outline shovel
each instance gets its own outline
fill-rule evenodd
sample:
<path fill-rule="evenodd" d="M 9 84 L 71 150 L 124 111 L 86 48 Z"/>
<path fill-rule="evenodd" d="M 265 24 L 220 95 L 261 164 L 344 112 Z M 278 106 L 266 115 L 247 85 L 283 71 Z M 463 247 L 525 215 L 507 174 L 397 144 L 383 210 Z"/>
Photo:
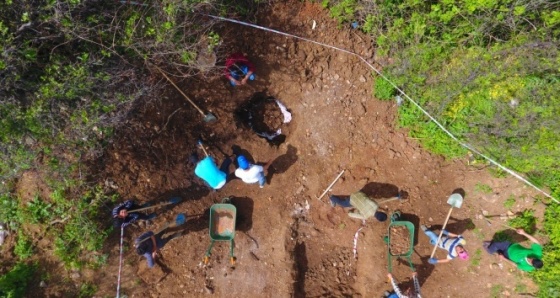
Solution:
<path fill-rule="evenodd" d="M 203 110 L 198 107 L 178 86 L 158 67 L 154 65 L 155 68 L 173 85 L 184 97 L 191 105 L 197 109 L 197 110 L 204 118 L 203 117 L 204 122 L 210 123 L 215 121 L 218 119 L 211 113 L 209 113 L 205 114 Z"/>
<path fill-rule="evenodd" d="M 186 221 L 186 215 L 183 213 L 179 213 L 176 217 L 175 222 L 173 227 L 177 227 L 183 225 Z M 170 227 L 171 223 L 170 222 L 166 222 L 162 228 L 155 233 L 154 234 L 154 235 L 158 235 L 159 234 L 165 230 Z M 150 237 L 148 237 L 143 239 L 134 245 L 137 245 L 148 239 L 150 239 Z"/>
<path fill-rule="evenodd" d="M 453 208 L 461 208 L 463 202 L 463 198 L 462 195 L 456 193 L 452 195 L 448 198 L 447 202 L 451 207 L 448 213 L 440 232 L 437 240 L 434 246 L 434 248 L 430 256 L 432 259 L 435 254 L 438 244 L 441 239 L 444 230 L 447 224 L 452 212 Z"/>
<path fill-rule="evenodd" d="M 142 211 L 155 208 L 173 204 L 175 204 L 179 203 L 182 199 L 178 197 L 174 197 L 169 200 L 169 201 L 152 206 L 145 207 L 128 211 L 128 213 Z"/>

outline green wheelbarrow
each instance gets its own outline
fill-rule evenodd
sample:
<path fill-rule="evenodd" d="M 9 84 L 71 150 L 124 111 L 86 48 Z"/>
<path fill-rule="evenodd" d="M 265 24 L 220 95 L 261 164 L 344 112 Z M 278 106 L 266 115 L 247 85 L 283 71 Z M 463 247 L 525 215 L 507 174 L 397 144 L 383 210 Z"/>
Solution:
<path fill-rule="evenodd" d="M 413 272 L 415 270 L 411 258 L 413 251 L 415 227 L 410 221 L 401 221 L 400 218 L 401 214 L 398 210 L 391 215 L 391 222 L 388 228 L 388 235 L 384 237 L 384 241 L 388 244 L 388 270 L 390 274 L 392 271 L 392 262 L 393 258 L 403 258 L 407 260 Z"/>
<path fill-rule="evenodd" d="M 206 252 L 204 259 L 204 264 L 208 264 L 211 253 L 211 251 L 215 241 L 230 241 L 230 257 L 231 265 L 235 265 L 234 248 L 234 242 L 236 218 L 236 207 L 230 203 L 230 198 L 224 198 L 221 203 L 213 204 L 210 209 L 210 214 L 209 233 L 211 240 L 210 245 Z"/>

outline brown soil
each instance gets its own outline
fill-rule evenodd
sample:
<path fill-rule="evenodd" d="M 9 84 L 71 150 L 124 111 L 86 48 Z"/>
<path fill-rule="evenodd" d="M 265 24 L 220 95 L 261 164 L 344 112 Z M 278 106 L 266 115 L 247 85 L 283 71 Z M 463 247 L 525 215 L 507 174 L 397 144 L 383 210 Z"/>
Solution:
<path fill-rule="evenodd" d="M 389 245 L 390 253 L 395 256 L 406 254 L 410 248 L 410 234 L 408 230 L 405 226 L 391 226 L 389 233 L 390 234 L 389 238 L 390 242 Z"/>
<path fill-rule="evenodd" d="M 388 232 L 388 222 L 369 221 L 358 235 L 356 260 L 352 251 L 354 235 L 361 226 L 361 221 L 349 218 L 341 207 L 332 208 L 326 198 L 316 199 L 343 168 L 346 172 L 333 188 L 332 193 L 347 195 L 359 190 L 375 198 L 392 197 L 399 190 L 406 192 L 409 199 L 379 205 L 384 212 L 402 211 L 402 219 L 415 224 L 413 265 L 417 269 L 424 297 L 485 297 L 489 297 L 494 285 L 502 285 L 502 295 L 516 295 L 512 288 L 518 285 L 526 286 L 526 292 L 535 292 L 534 286 L 523 273 L 491 266 L 499 260 L 484 253 L 480 244 L 502 228 L 497 225 L 488 226 L 478 215 L 482 209 L 492 214 L 506 213 L 503 203 L 511 194 L 516 198 L 515 212 L 528 208 L 536 209 L 536 216 L 542 216 L 542 206 L 534 203 L 535 192 L 513 178 L 493 178 L 485 168 L 469 165 L 467 159 L 450 161 L 426 152 L 406 131 L 394 126 L 398 108 L 394 102 L 374 100 L 371 95 L 373 82 L 370 69 L 355 57 L 310 43 L 234 24 L 224 24 L 220 36 L 235 43 L 229 52 L 244 51 L 256 66 L 257 79 L 246 86 L 231 87 L 223 77 L 215 78 L 200 77 L 176 83 L 198 104 L 218 117 L 218 122 L 209 125 L 170 85 L 163 95 L 140 104 L 117 132 L 102 161 L 99 176 L 105 181 L 110 181 L 123 198 L 137 197 L 138 202 L 159 201 L 178 195 L 184 199 L 179 205 L 160 211 L 154 222 L 146 227 L 128 227 L 125 233 L 125 247 L 130 248 L 134 238 L 146 230 L 157 230 L 181 211 L 188 215 L 183 236 L 168 243 L 162 251 L 162 262 L 170 271 L 153 271 L 154 277 L 144 267 L 145 260 L 130 249 L 125 250 L 121 292 L 129 297 L 262 297 L 377 297 L 390 288 L 386 275 L 388 271 L 387 245 L 382 241 Z M 271 10 L 260 12 L 257 24 L 288 32 L 353 51 L 373 61 L 374 53 L 373 42 L 358 32 L 338 25 L 315 2 L 295 1 L 277 2 Z M 187 157 L 197 148 L 196 142 L 199 137 L 203 138 L 212 156 L 219 162 L 236 147 L 251 160 L 256 162 L 273 161 L 267 174 L 268 184 L 262 189 L 235 179 L 216 192 L 209 190 L 194 174 Z M 292 111 L 293 121 L 287 125 L 286 142 L 274 147 L 237 121 L 235 114 L 240 105 L 258 91 L 279 99 Z M 472 260 L 430 265 L 427 261 L 432 249 L 427 237 L 418 228 L 421 223 L 434 229 L 443 222 L 448 211 L 447 198 L 456 189 L 465 192 L 463 207 L 454 210 L 446 230 L 465 235 Z M 237 209 L 235 244 L 236 266 L 229 265 L 229 242 L 216 242 L 208 266 L 201 261 L 209 244 L 209 207 L 229 195 Z M 88 277 L 99 287 L 98 297 L 115 296 L 117 284 L 119 235 L 116 231 L 110 238 L 106 251 L 109 255 L 107 266 L 92 275 L 83 274 L 76 284 Z M 412 274 L 408 263 L 394 260 L 392 274 L 401 282 L 406 283 Z M 38 292 L 40 296 L 55 296 L 56 289 L 47 287 Z M 491 193 L 478 192 L 481 184 L 492 187 Z M 435 257 L 444 258 L 446 254 L 439 249 Z M 266 118 L 277 119 L 276 114 Z"/>
<path fill-rule="evenodd" d="M 233 233 L 235 224 L 234 219 L 231 212 L 224 210 L 216 209 L 215 211 L 214 226 L 216 234 L 216 235 L 223 236 L 231 235 Z"/>

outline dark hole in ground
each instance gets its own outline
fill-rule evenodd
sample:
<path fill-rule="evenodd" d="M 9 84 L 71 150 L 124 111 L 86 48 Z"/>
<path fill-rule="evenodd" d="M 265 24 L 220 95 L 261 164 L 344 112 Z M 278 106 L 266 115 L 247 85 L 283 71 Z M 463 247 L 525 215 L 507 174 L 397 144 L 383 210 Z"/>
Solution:
<path fill-rule="evenodd" d="M 257 92 L 245 102 L 239 106 L 235 112 L 236 120 L 244 126 L 250 128 L 259 136 L 265 138 L 272 145 L 278 146 L 284 142 L 287 137 L 280 132 L 282 126 L 284 123 L 284 115 L 281 110 L 276 98 L 267 95 L 263 92 Z"/>

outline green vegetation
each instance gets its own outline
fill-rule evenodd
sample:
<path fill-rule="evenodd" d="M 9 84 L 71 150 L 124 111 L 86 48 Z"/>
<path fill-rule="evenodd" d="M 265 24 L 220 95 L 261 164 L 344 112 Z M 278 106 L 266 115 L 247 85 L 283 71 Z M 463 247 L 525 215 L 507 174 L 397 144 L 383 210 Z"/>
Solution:
<path fill-rule="evenodd" d="M 34 264 L 29 264 L 20 262 L 15 265 L 9 272 L 1 276 L 0 277 L 0 297 L 24 297 L 29 282 L 33 276 L 38 266 Z"/>
<path fill-rule="evenodd" d="M 560 252 L 558 248 L 560 247 L 560 221 L 557 219 L 560 218 L 560 205 L 556 204 L 552 204 L 546 209 L 545 214 L 544 229 L 550 241 L 543 246 L 543 262 L 545 265 L 543 268 L 532 273 L 540 288 L 539 297 L 560 297 L 560 291 L 558 279 L 560 275 Z"/>
<path fill-rule="evenodd" d="M 157 5 L 145 4 L 140 1 L 113 1 L 99 5 L 93 2 L 74 0 L 61 3 L 54 1 L 2 1 L 0 7 L 0 90 L 0 218 L 17 237 L 13 253 L 21 260 L 31 260 L 45 248 L 36 247 L 38 240 L 51 244 L 55 256 L 69 268 L 98 268 L 106 263 L 107 256 L 99 252 L 111 228 L 106 220 L 107 206 L 118 199 L 97 177 L 92 165 L 101 157 L 116 128 L 131 111 L 135 101 L 152 96 L 156 89 L 147 78 L 153 65 L 157 65 L 178 76 L 186 77 L 199 72 L 198 53 L 217 51 L 222 43 L 221 36 L 213 29 L 216 20 L 200 17 L 200 12 L 226 16 L 231 15 L 251 17 L 260 1 L 200 0 L 181 1 L 165 0 Z M 24 172 L 42 182 L 41 190 L 34 190 L 29 193 L 18 190 L 18 183 L 25 183 Z M 96 289 L 94 285 L 84 284 L 76 292 L 67 294 L 82 297 L 92 296 Z M 11 269 L 19 275 L 21 264 Z M 10 272 L 1 279 L 11 280 Z M 3 293 L 12 293 L 2 287 Z M 28 181 L 33 185 L 39 181 Z M 215 68 L 216 74 L 222 70 Z"/>
<path fill-rule="evenodd" d="M 483 193 L 488 194 L 492 193 L 493 191 L 491 187 L 487 185 L 479 183 L 478 182 L 475 186 L 475 191 Z"/>
<path fill-rule="evenodd" d="M 510 195 L 504 202 L 504 204 L 503 204 L 506 209 L 510 209 L 515 205 L 516 201 L 516 199 L 514 195 Z"/>
<path fill-rule="evenodd" d="M 528 233 L 533 235 L 536 231 L 537 218 L 534 215 L 534 210 L 524 210 L 513 218 L 509 220 L 508 221 L 508 225 L 509 225 L 514 228 L 518 229 L 519 228 L 523 229 Z"/>
<path fill-rule="evenodd" d="M 379 58 L 391 57 L 395 62 L 383 67 L 384 75 L 388 77 L 460 140 L 515 171 L 523 174 L 538 186 L 548 187 L 556 198 L 560 197 L 560 127 L 557 117 L 560 113 L 560 98 L 557 91 L 560 87 L 560 17 L 558 4 L 548 1 L 477 0 L 473 1 L 454 0 L 434 2 L 411 0 L 391 1 L 341 0 L 326 0 L 321 3 L 331 10 L 331 15 L 345 26 L 357 20 L 360 29 L 376 39 L 376 53 Z M 399 107 L 399 124 L 408 129 L 411 136 L 419 140 L 427 149 L 450 158 L 463 157 L 469 152 L 446 134 L 418 109 L 407 101 Z M 555 282 L 538 279 L 542 297 L 551 297 L 560 293 L 560 275 L 556 274 Z M 392 92 L 376 78 L 375 95 L 381 99 L 391 99 Z M 523 215 L 511 223 L 520 226 L 532 226 L 528 216 Z M 548 246 L 548 253 L 555 255 L 560 254 L 560 246 Z M 476 191 L 485 192 L 492 191 L 479 184 Z M 545 217 L 545 225 L 550 221 L 559 217 Z M 495 170 L 496 176 L 504 176 L 503 171 Z M 475 156 L 477 162 L 487 162 Z M 515 204 L 514 200 L 508 200 L 506 204 Z M 545 230 L 551 238 L 551 230 Z"/>
<path fill-rule="evenodd" d="M 491 289 L 490 296 L 490 297 L 494 298 L 498 298 L 502 296 L 502 293 L 504 289 L 504 286 L 500 284 L 496 285 L 493 285 Z"/>

